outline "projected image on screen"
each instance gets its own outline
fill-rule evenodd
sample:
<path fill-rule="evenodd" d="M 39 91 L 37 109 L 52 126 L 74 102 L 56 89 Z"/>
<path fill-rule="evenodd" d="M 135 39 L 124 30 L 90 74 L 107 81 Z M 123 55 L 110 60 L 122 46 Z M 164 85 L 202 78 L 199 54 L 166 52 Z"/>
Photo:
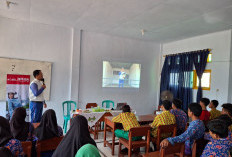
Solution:
<path fill-rule="evenodd" d="M 140 64 L 126 63 L 115 62 L 103 61 L 103 70 L 102 87 L 110 87 L 129 88 L 139 88 L 140 84 L 140 80 L 141 66 Z"/>

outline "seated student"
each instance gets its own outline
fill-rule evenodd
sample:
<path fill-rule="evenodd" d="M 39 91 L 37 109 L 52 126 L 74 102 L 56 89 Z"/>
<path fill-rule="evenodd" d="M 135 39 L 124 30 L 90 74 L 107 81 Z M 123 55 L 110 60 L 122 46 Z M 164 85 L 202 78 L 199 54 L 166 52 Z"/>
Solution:
<path fill-rule="evenodd" d="M 213 120 L 208 123 L 209 132 L 212 138 L 210 142 L 209 141 L 205 148 L 201 156 L 202 157 L 212 157 L 210 156 L 215 157 L 228 157 L 229 155 L 229 151 L 232 146 L 232 142 L 231 141 L 227 139 L 228 133 L 228 127 L 223 121 L 219 120 Z"/>
<path fill-rule="evenodd" d="M 13 155 L 13 156 L 18 157 L 23 157 L 24 153 L 23 152 L 22 146 L 20 141 L 16 139 L 15 140 L 11 134 L 10 125 L 8 121 L 8 120 L 1 116 L 0 117 L 0 147 L 5 147 L 9 149 Z"/>
<path fill-rule="evenodd" d="M 221 115 L 221 112 L 220 111 L 216 109 L 218 105 L 219 104 L 217 100 L 212 100 L 210 103 L 209 108 L 211 108 L 210 114 L 210 118 L 211 120 L 216 118 Z"/>
<path fill-rule="evenodd" d="M 81 147 L 87 144 L 91 144 L 97 147 L 95 141 L 91 138 L 88 127 L 88 123 L 87 119 L 84 116 L 78 115 L 76 117 L 72 119 L 70 128 L 59 145 L 55 151 L 53 155 L 53 157 L 74 157 Z"/>
<path fill-rule="evenodd" d="M 0 147 L 0 153 L 1 157 L 14 157 L 10 150 L 9 149 L 4 147 Z"/>
<path fill-rule="evenodd" d="M 200 114 L 201 116 L 202 109 L 200 105 L 196 103 L 193 103 L 189 105 L 188 110 L 188 115 L 192 120 L 192 121 L 189 125 L 188 129 L 182 134 L 178 136 L 174 137 L 170 137 L 166 139 L 163 140 L 160 145 L 162 147 L 167 147 L 169 144 L 170 142 L 173 146 L 176 143 L 180 143 L 185 141 L 185 154 L 187 155 L 191 155 L 192 151 L 191 151 L 194 140 L 202 138 L 204 136 L 205 128 L 204 124 L 199 118 Z"/>
<path fill-rule="evenodd" d="M 228 103 L 225 104 L 223 104 L 222 107 L 222 112 L 220 113 L 228 115 L 232 120 L 232 104 Z M 232 131 L 232 124 L 229 128 L 230 131 Z"/>
<path fill-rule="evenodd" d="M 50 109 L 46 111 L 45 111 L 43 115 L 42 116 L 41 122 L 39 126 L 35 129 L 35 135 L 38 139 L 39 140 L 44 140 L 49 139 L 55 137 L 59 137 L 63 135 L 63 131 L 61 127 L 59 125 L 58 127 L 56 115 L 54 110 Z M 53 152 L 54 151 L 51 151 L 47 152 L 42 152 L 41 155 L 43 157 L 48 157 L 52 156 Z"/>
<path fill-rule="evenodd" d="M 117 116 L 112 119 L 113 123 L 114 122 L 122 123 L 123 127 L 123 130 L 118 129 L 116 130 L 115 131 L 115 136 L 119 138 L 124 138 L 128 140 L 129 140 L 129 130 L 134 127 L 139 127 L 140 125 L 137 120 L 136 116 L 132 113 L 129 105 L 124 105 L 122 108 L 122 113 L 121 113 Z M 132 140 L 139 140 L 142 138 L 140 137 L 133 137 Z"/>
<path fill-rule="evenodd" d="M 152 136 L 155 137 L 157 136 L 157 131 L 159 126 L 162 125 L 168 125 L 175 124 L 176 122 L 175 116 L 171 113 L 170 112 L 169 110 L 171 109 L 171 102 L 167 100 L 163 101 L 161 105 L 161 109 L 163 112 L 155 117 L 153 122 L 151 123 L 153 124 L 150 124 L 153 129 L 151 132 Z M 167 137 L 170 135 L 164 135 Z"/>
<path fill-rule="evenodd" d="M 91 144 L 86 144 L 80 148 L 75 156 L 76 157 L 101 157 L 99 153 L 99 150 L 96 148 L 97 147 Z"/>
<path fill-rule="evenodd" d="M 232 124 L 232 120 L 228 115 L 224 114 L 221 115 L 213 120 L 220 120 L 228 127 L 228 131 L 229 129 Z M 204 139 L 208 140 L 212 140 L 212 138 L 209 133 L 205 133 L 204 138 Z M 228 132 L 228 137 L 226 137 L 232 141 L 232 138 L 231 131 Z"/>
<path fill-rule="evenodd" d="M 187 122 L 187 115 L 182 109 L 181 111 L 182 101 L 178 99 L 174 99 L 172 103 L 172 108 L 170 112 L 175 116 L 177 125 L 177 135 L 179 135 L 185 131 L 185 129 Z"/>
<path fill-rule="evenodd" d="M 201 119 L 199 120 L 205 121 L 209 121 L 210 117 L 210 115 L 209 110 L 208 112 L 206 107 L 209 105 L 210 101 L 208 98 L 201 98 L 200 101 L 200 105 L 202 108 L 202 112 L 199 118 Z"/>
<path fill-rule="evenodd" d="M 12 134 L 14 138 L 19 140 L 22 141 L 28 141 L 32 140 L 34 129 L 33 125 L 30 123 L 25 121 L 26 115 L 26 109 L 22 107 L 20 107 L 15 109 L 12 117 L 10 121 L 10 125 Z"/>

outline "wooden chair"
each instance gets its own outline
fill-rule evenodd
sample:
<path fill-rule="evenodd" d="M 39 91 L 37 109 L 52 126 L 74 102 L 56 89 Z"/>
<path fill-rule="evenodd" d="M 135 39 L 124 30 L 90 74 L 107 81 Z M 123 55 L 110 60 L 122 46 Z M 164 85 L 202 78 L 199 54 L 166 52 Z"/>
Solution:
<path fill-rule="evenodd" d="M 155 116 L 156 114 L 157 111 L 161 111 L 161 107 L 162 106 L 158 105 L 158 109 L 154 111 Z"/>
<path fill-rule="evenodd" d="M 23 150 L 24 154 L 28 157 L 31 157 L 32 143 L 31 141 L 23 141 L 25 142 L 21 142 L 21 143 Z"/>
<path fill-rule="evenodd" d="M 117 110 L 122 110 L 123 106 L 128 104 L 126 103 L 117 103 L 116 111 Z"/>
<path fill-rule="evenodd" d="M 152 139 L 150 140 L 154 143 L 156 143 L 156 149 L 159 150 L 160 148 L 160 143 L 162 139 L 162 134 L 171 134 L 172 132 L 172 137 L 175 137 L 177 132 L 177 126 L 176 124 L 172 124 L 170 125 L 162 125 L 158 127 L 157 136 L 157 137 L 150 138 Z"/>
<path fill-rule="evenodd" d="M 194 141 L 192 149 L 192 157 L 200 157 L 203 152 L 203 151 L 205 147 L 209 141 L 202 138 L 201 139 L 195 140 Z"/>
<path fill-rule="evenodd" d="M 168 147 L 164 148 L 160 148 L 162 149 L 159 151 L 148 153 L 143 155 L 143 157 L 164 157 L 176 155 L 178 154 L 179 157 L 184 157 L 185 144 L 183 143 L 177 143 L 174 145 L 169 144 Z"/>
<path fill-rule="evenodd" d="M 185 130 L 187 130 L 189 126 L 190 122 L 187 122 L 186 125 Z"/>
<path fill-rule="evenodd" d="M 134 149 L 138 148 L 143 147 L 145 146 L 146 148 L 146 153 L 150 152 L 149 151 L 150 143 L 150 131 L 151 127 L 149 126 L 143 126 L 139 127 L 135 127 L 130 129 L 129 132 L 129 141 L 123 138 L 119 138 L 119 155 L 120 155 L 122 143 L 127 149 L 128 147 L 128 157 L 131 157 L 132 153 L 132 149 Z M 132 137 L 138 137 L 140 136 L 144 136 L 146 137 L 145 140 L 141 139 L 143 140 L 136 141 L 132 141 Z"/>
<path fill-rule="evenodd" d="M 61 137 L 55 137 L 50 139 L 39 141 L 37 141 L 36 145 L 37 157 L 40 157 L 41 152 L 49 151 L 51 150 L 55 150 L 61 141 L 62 141 L 63 137 L 63 136 Z"/>
<path fill-rule="evenodd" d="M 86 109 L 94 107 L 97 107 L 98 106 L 97 103 L 87 103 L 86 108 Z"/>

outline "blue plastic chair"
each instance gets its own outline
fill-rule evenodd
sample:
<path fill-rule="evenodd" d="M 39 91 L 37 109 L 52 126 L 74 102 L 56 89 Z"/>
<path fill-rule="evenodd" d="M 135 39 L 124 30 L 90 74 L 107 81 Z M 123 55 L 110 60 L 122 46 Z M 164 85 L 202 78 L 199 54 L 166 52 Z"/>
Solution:
<path fill-rule="evenodd" d="M 102 107 L 104 108 L 114 108 L 114 102 L 111 100 L 105 100 L 103 101 L 102 102 Z M 105 103 L 105 107 L 104 106 Z M 112 107 L 111 106 L 112 103 Z"/>
<path fill-rule="evenodd" d="M 63 126 L 64 132 L 65 134 L 67 131 L 67 127 L 68 121 L 69 121 L 71 117 L 70 118 L 71 107 L 73 103 L 75 107 L 74 109 L 76 110 L 77 109 L 77 105 L 75 101 L 64 101 L 62 104 L 63 108 L 63 112 L 64 122 Z M 67 113 L 65 116 L 65 105 L 67 109 Z"/>

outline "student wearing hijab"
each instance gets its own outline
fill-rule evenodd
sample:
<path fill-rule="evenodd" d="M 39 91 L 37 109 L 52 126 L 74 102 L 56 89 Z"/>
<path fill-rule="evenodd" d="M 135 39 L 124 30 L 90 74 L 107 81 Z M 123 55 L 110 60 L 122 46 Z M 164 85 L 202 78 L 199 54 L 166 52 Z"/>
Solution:
<path fill-rule="evenodd" d="M 4 147 L 0 147 L 0 153 L 1 157 L 13 157 L 13 155 L 9 149 Z"/>
<path fill-rule="evenodd" d="M 15 139 L 17 139 L 21 141 L 28 141 L 32 140 L 32 136 L 33 134 L 34 128 L 31 123 L 25 121 L 26 115 L 26 109 L 22 107 L 20 107 L 15 109 L 12 117 L 10 121 L 10 125 L 12 134 Z"/>
<path fill-rule="evenodd" d="M 50 139 L 55 137 L 59 137 L 63 135 L 63 131 L 61 127 L 57 125 L 57 120 L 55 111 L 51 109 L 45 111 L 42 117 L 40 124 L 35 130 L 35 135 L 40 141 L 43 140 Z M 54 151 L 53 150 L 51 151 L 41 152 L 41 157 L 51 157 Z"/>
<path fill-rule="evenodd" d="M 76 157 L 101 157 L 99 153 L 99 150 L 96 148 L 97 147 L 91 144 L 86 144 L 80 148 L 75 156 Z"/>
<path fill-rule="evenodd" d="M 87 119 L 83 116 L 79 115 L 72 119 L 71 126 L 69 130 L 57 148 L 54 153 L 52 157 L 75 157 L 75 155 L 80 148 L 84 145 L 87 144 L 91 144 L 97 147 L 95 142 L 91 137 L 89 132 Z"/>
<path fill-rule="evenodd" d="M 46 111 L 45 111 L 42 117 L 40 125 L 35 129 L 35 134 L 39 141 L 40 140 L 44 140 L 49 139 L 55 137 L 59 137 L 63 135 L 63 131 L 61 127 L 57 125 L 57 120 L 55 111 L 51 109 L 50 109 Z"/>
<path fill-rule="evenodd" d="M 13 155 L 13 156 L 18 157 L 23 157 L 24 153 L 23 152 L 22 146 L 19 140 L 15 139 L 13 139 L 13 137 L 11 133 L 10 126 L 9 122 L 4 117 L 0 116 L 0 147 L 5 147 L 9 149 Z"/>

